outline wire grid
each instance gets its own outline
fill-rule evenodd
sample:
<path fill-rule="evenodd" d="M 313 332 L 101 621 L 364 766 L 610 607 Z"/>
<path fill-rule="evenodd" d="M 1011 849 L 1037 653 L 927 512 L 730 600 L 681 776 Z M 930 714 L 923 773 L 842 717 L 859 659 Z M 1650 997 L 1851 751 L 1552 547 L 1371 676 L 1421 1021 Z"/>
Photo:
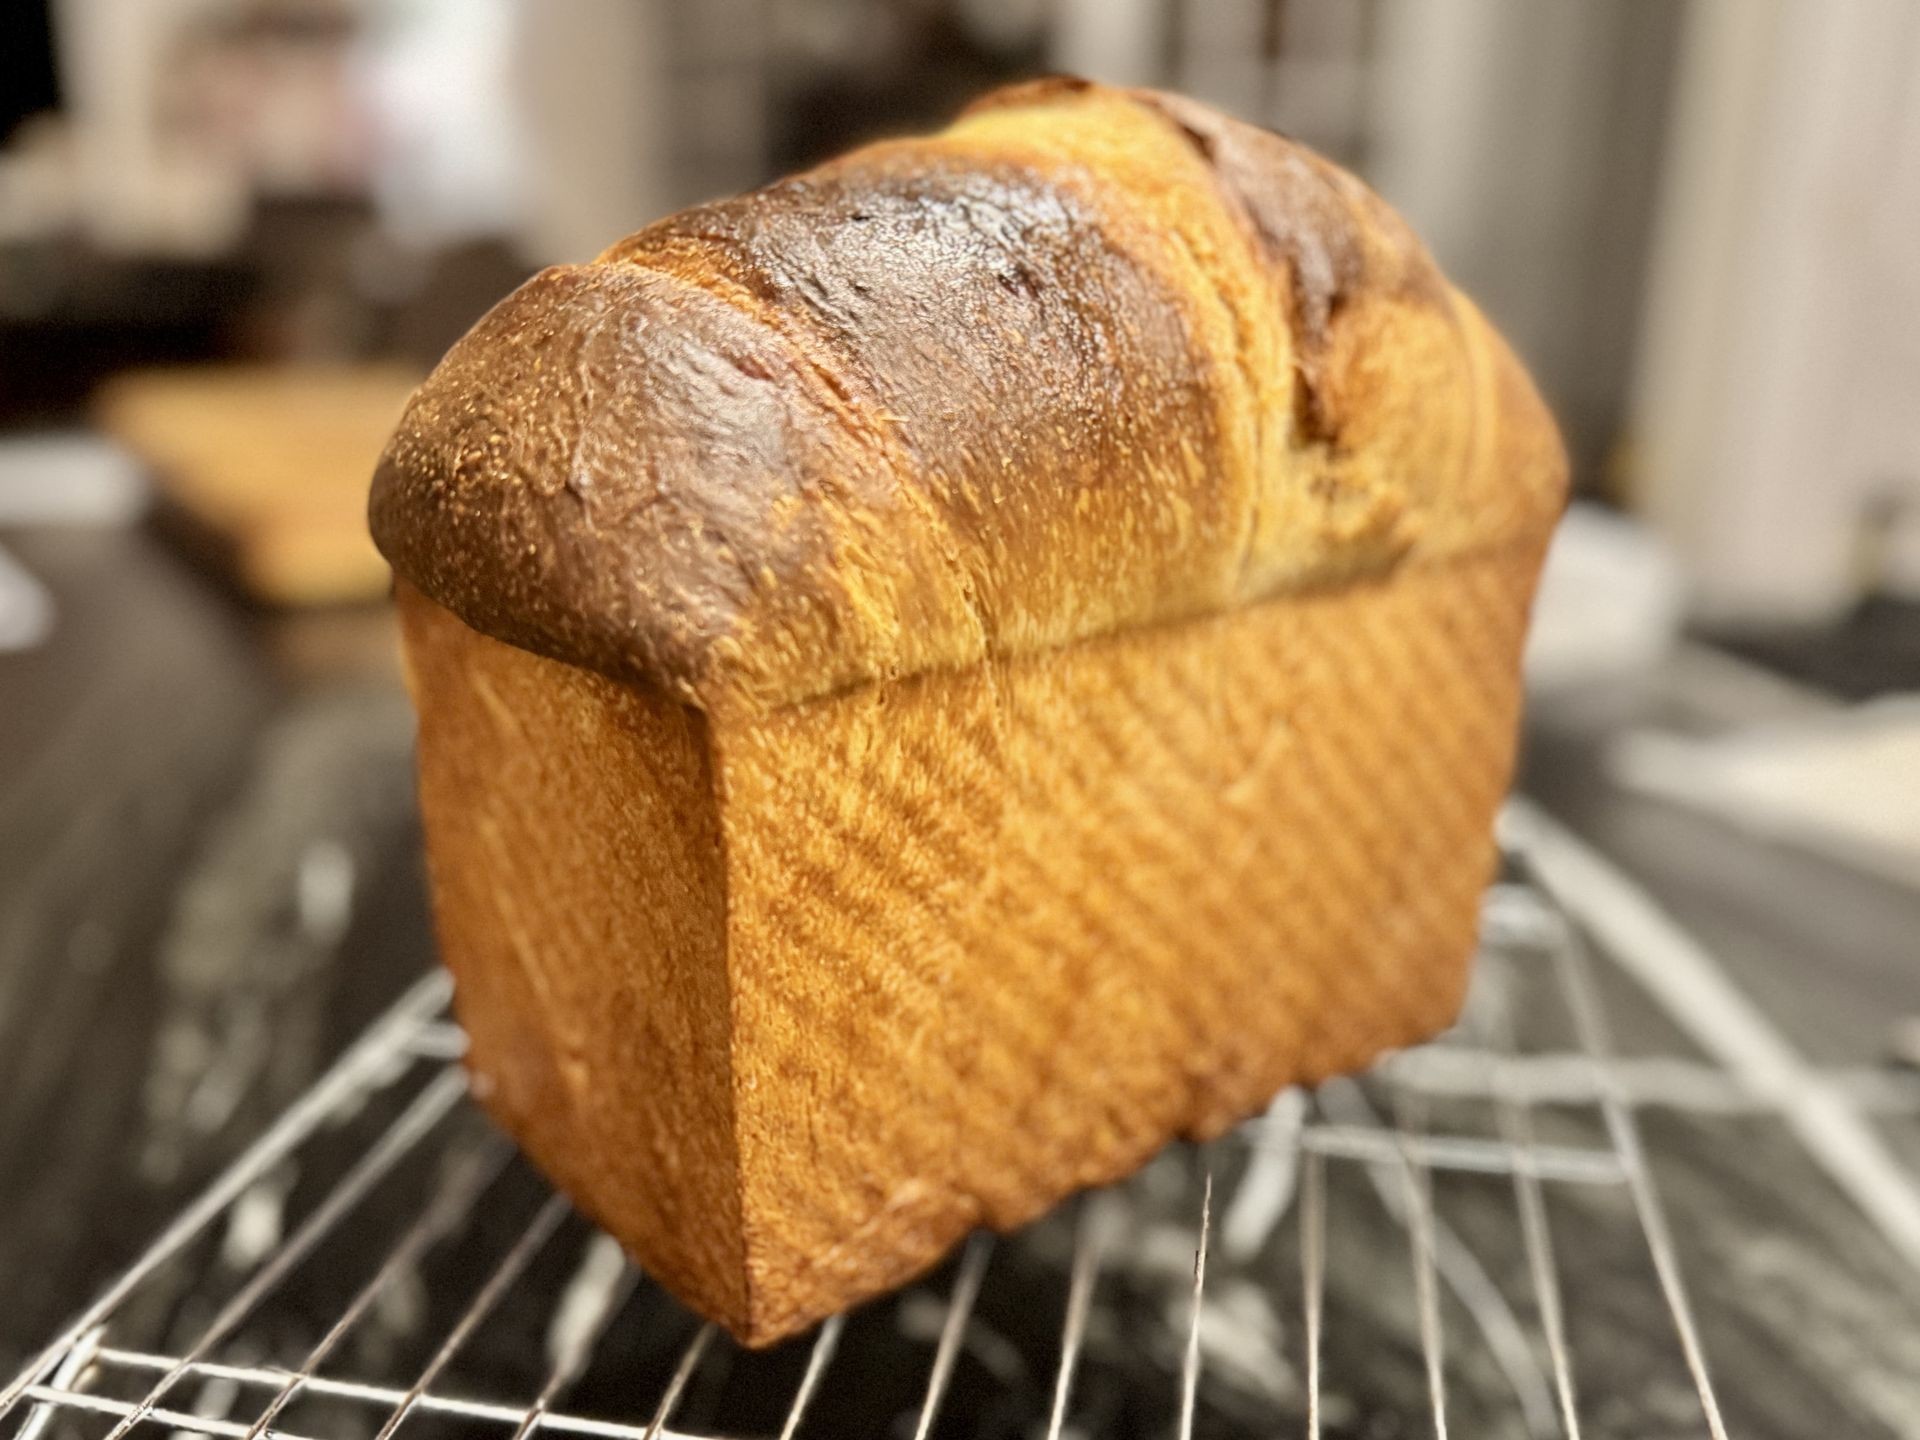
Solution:
<path fill-rule="evenodd" d="M 1390 1059 L 1381 1085 L 1334 1081 L 1311 1097 L 1290 1091 L 1261 1119 L 1196 1154 L 1186 1250 L 1191 1266 L 1171 1403 L 1176 1440 L 1191 1440 L 1208 1344 L 1208 1270 L 1218 1248 L 1297 1235 L 1299 1356 L 1306 1436 L 1318 1440 L 1326 1419 L 1329 1174 L 1342 1165 L 1363 1171 L 1404 1233 L 1430 1430 L 1444 1440 L 1455 1408 L 1449 1392 L 1453 1299 L 1496 1316 L 1481 1328 L 1497 1362 L 1509 1370 L 1527 1434 L 1581 1436 L 1583 1415 L 1556 1235 L 1548 1195 L 1565 1187 L 1609 1187 L 1627 1197 L 1707 1434 L 1725 1440 L 1724 1423 L 1670 1227 L 1640 1139 L 1633 1100 L 1646 1065 L 1616 1060 L 1590 950 L 1559 897 L 1530 874 L 1525 844 L 1487 902 L 1483 957 L 1549 977 L 1573 1043 L 1564 1053 L 1526 1054 L 1516 1046 L 1513 1015 L 1483 1006 L 1472 1036 Z M 467 1107 L 460 1031 L 445 1017 L 450 982 L 439 972 L 421 981 L 171 1225 L 153 1245 L 0 1394 L 0 1421 L 27 1440 L 79 1419 L 117 1439 L 137 1427 L 212 1436 L 301 1435 L 280 1423 L 299 1401 L 320 1397 L 363 1410 L 380 1440 L 439 1421 L 466 1432 L 528 1437 L 536 1431 L 627 1440 L 682 1440 L 675 1415 L 702 1365 L 732 1344 L 707 1324 L 693 1329 L 650 1407 L 607 1417 L 572 1412 L 562 1405 L 614 1318 L 645 1283 L 605 1240 L 590 1245 L 575 1281 L 539 1304 L 573 1312 L 550 1328 L 545 1382 L 517 1404 L 467 1395 L 444 1383 L 456 1359 L 571 1217 L 564 1199 L 547 1193 L 482 1270 L 408 1384 L 344 1378 L 326 1371 L 357 1329 L 469 1217 L 510 1162 L 505 1142 L 483 1144 L 414 1210 L 377 1259 L 364 1250 L 335 1263 L 352 1268 L 357 1289 L 297 1364 L 236 1363 L 221 1356 L 277 1289 L 317 1255 L 363 1201 Z M 328 1187 L 175 1354 L 114 1346 L 114 1323 L 158 1271 L 218 1229 L 261 1179 L 386 1092 L 409 1094 Z M 1475 1306 L 1487 1283 L 1436 1206 L 1436 1176 L 1505 1177 L 1532 1298 L 1526 1329 L 1504 1303 Z M 1112 1213 L 1097 1195 L 1077 1204 L 1044 1423 L 1047 1440 L 1076 1432 L 1075 1387 L 1094 1303 L 1116 1251 Z M 997 1246 L 1019 1245 L 976 1234 L 946 1273 L 912 1436 L 929 1440 L 940 1417 Z M 1435 1085 L 1394 1081 L 1440 1061 L 1438 1073 L 1473 1071 L 1496 1120 L 1489 1135 L 1432 1128 Z M 849 1319 L 842 1315 L 793 1345 L 805 1352 L 777 1435 L 794 1440 L 831 1374 Z M 1554 1143 L 1541 1134 L 1538 1083 L 1542 1076 L 1597 1108 L 1606 1145 Z M 1230 1167 L 1236 1174 L 1230 1195 L 1214 1183 Z"/>

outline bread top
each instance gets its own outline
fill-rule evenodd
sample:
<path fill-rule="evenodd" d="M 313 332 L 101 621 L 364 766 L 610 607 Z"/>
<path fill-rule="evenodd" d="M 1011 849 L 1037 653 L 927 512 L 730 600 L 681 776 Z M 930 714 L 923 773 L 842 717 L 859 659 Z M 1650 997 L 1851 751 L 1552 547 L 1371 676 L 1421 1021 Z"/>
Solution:
<path fill-rule="evenodd" d="M 957 667 L 1451 559 L 1544 535 L 1564 500 L 1565 458 L 1551 420 L 1513 356 L 1394 214 L 1359 181 L 1298 145 L 1172 95 L 1053 79 L 996 91 L 935 137 L 880 143 L 744 196 L 682 211 L 618 243 L 589 264 L 548 268 L 500 303 L 457 343 L 413 398 L 377 470 L 369 508 L 374 537 L 398 574 L 482 632 L 549 656 L 664 689 L 693 705 L 766 709 L 934 667 Z"/>

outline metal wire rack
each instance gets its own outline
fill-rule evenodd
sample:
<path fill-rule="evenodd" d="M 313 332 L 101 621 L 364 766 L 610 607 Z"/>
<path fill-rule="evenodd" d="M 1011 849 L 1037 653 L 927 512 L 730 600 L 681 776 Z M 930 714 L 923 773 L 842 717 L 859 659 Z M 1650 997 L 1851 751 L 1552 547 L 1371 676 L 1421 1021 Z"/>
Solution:
<path fill-rule="evenodd" d="M 1596 1433 L 1567 1278 L 1607 1214 L 1619 1221 L 1611 1281 L 1656 1293 L 1665 1338 L 1636 1353 L 1692 1393 L 1693 1427 L 1719 1440 L 1728 1433 L 1675 1238 L 1640 1130 L 1644 1102 L 1766 1112 L 1806 1126 L 1810 1150 L 1896 1244 L 1914 1188 L 1873 1184 L 1874 1139 L 1847 1087 L 1792 1069 L 1794 1056 L 1756 1013 L 1706 1018 L 1685 1008 L 1724 980 L 1631 884 L 1538 812 L 1518 803 L 1505 818 L 1508 878 L 1490 892 L 1476 992 L 1456 1033 L 1385 1062 L 1372 1076 L 1281 1096 L 1267 1115 L 1207 1148 L 1173 1150 L 1124 1187 L 1082 1198 L 1017 1237 L 977 1236 L 928 1281 L 771 1352 L 751 1355 L 680 1311 L 474 1119 L 440 973 L 416 985 L 0 1394 L 0 1422 L 23 1440 L 159 1428 L 190 1435 L 558 1434 L 640 1440 L 865 1431 L 884 1436 L 1228 1435 L 1283 1428 L 1312 1437 L 1357 1431 L 1360 1409 L 1398 1408 L 1410 1428 L 1572 1437 Z M 1698 1057 L 1617 1057 L 1605 997 L 1625 969 L 1694 1042 Z"/>

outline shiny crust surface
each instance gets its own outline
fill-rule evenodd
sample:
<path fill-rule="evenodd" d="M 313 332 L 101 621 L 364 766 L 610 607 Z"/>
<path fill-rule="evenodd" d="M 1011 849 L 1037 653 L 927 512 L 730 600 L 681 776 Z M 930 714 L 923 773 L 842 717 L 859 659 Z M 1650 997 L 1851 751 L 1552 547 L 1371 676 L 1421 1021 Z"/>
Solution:
<path fill-rule="evenodd" d="M 761 711 L 933 668 L 958 667 L 1372 577 L 1540 533 L 1561 506 L 1565 463 L 1552 423 L 1511 354 L 1377 196 L 1304 148 L 1177 97 L 1056 79 L 996 92 L 935 137 L 882 143 L 744 196 L 678 213 L 616 244 L 590 264 L 547 269 L 484 316 L 417 392 L 378 469 L 369 510 L 375 539 L 401 576 L 483 633 L 711 708 Z"/>

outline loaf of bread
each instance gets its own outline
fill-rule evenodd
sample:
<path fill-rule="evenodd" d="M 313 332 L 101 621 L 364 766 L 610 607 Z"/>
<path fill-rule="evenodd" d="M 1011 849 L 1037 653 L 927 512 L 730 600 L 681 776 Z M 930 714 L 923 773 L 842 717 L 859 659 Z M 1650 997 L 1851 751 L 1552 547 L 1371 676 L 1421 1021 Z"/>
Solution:
<path fill-rule="evenodd" d="M 938 136 L 879 144 L 762 190 L 664 219 L 586 263 L 545 270 L 483 317 L 417 392 L 376 474 L 371 526 L 393 569 L 420 726 L 420 782 L 439 930 L 481 1100 L 542 1168 L 664 1284 L 750 1345 L 771 1342 L 924 1271 L 974 1226 L 1015 1227 L 1077 1189 L 1126 1174 L 1173 1137 L 1211 1137 L 1289 1087 L 1348 1070 L 1447 1026 L 1459 1005 L 1515 742 L 1519 657 L 1533 583 L 1566 483 L 1557 432 L 1515 358 L 1378 197 L 1300 146 L 1174 96 L 1056 80 L 995 93 Z"/>

